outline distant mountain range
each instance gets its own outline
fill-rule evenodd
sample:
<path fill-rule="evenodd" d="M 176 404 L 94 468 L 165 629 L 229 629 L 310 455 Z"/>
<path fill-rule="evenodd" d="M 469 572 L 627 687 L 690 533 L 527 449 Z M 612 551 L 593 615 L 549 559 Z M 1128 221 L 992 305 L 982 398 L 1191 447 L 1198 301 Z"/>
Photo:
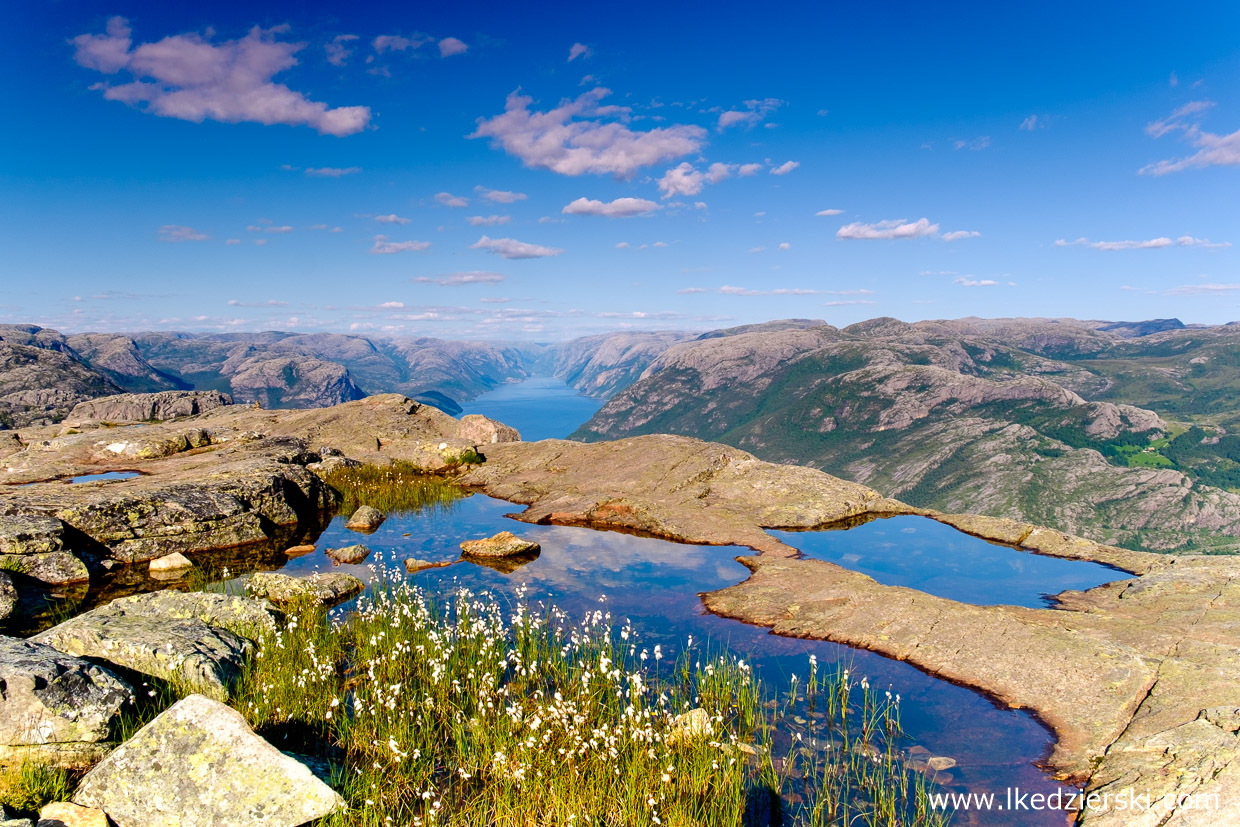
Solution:
<path fill-rule="evenodd" d="M 125 391 L 216 389 L 267 407 L 320 407 L 383 392 L 400 392 L 456 414 L 461 404 L 505 382 L 552 373 L 589 396 L 610 400 L 574 437 L 592 441 L 661 431 L 729 443 L 769 460 L 814 466 L 917 505 L 1024 519 L 1134 548 L 1240 551 L 1240 325 L 1186 326 L 1174 319 L 1116 322 L 1063 319 L 965 319 L 911 323 L 883 317 L 840 329 L 819 320 L 785 320 L 695 334 L 683 332 L 615 333 L 552 345 L 371 338 L 344 334 L 63 334 L 33 326 L 0 326 L 0 428 L 60 421 L 79 400 Z"/>

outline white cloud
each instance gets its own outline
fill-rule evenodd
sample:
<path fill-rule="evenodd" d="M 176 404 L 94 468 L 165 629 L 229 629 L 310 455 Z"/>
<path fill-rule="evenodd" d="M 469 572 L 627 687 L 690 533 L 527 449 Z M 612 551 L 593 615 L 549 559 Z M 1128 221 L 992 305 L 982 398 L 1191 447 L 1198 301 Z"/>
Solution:
<path fill-rule="evenodd" d="M 845 211 L 841 209 L 825 209 L 815 213 L 815 216 L 833 216 L 841 214 Z"/>
<path fill-rule="evenodd" d="M 573 176 L 589 173 L 629 177 L 639 168 L 697 151 L 702 145 L 706 130 L 693 125 L 678 125 L 642 131 L 630 130 L 623 122 L 630 113 L 625 107 L 600 106 L 600 100 L 611 92 L 607 89 L 597 88 L 546 112 L 530 111 L 532 98 L 513 93 L 508 96 L 505 113 L 481 121 L 471 137 L 490 137 L 494 144 L 520 159 L 529 167 L 548 169 L 561 174 Z"/>
<path fill-rule="evenodd" d="M 172 36 L 132 48 L 131 29 L 123 17 L 110 18 L 105 35 L 83 34 L 72 39 L 78 64 L 111 75 L 126 69 L 135 80 L 120 85 L 96 84 L 106 99 L 139 106 L 156 115 L 197 122 L 209 119 L 226 123 L 247 122 L 311 126 L 323 134 L 343 136 L 362 131 L 370 121 L 371 111 L 365 105 L 331 108 L 272 80 L 273 76 L 298 64 L 295 54 L 305 45 L 276 41 L 276 35 L 284 33 L 286 27 L 252 28 L 245 37 L 216 44 L 196 33 Z"/>
<path fill-rule="evenodd" d="M 1083 236 L 1071 242 L 1061 238 L 1054 242 L 1054 246 L 1060 247 L 1079 246 L 1086 246 L 1093 249 L 1108 251 L 1116 251 L 1140 249 L 1159 249 L 1171 247 L 1201 247 L 1209 249 L 1220 249 L 1230 247 L 1230 242 L 1213 243 L 1206 239 L 1196 238 L 1189 235 L 1184 235 L 1177 238 L 1161 237 L 1144 240 L 1101 241 L 1091 242 Z"/>
<path fill-rule="evenodd" d="M 345 66 L 348 59 L 353 54 L 353 49 L 348 45 L 359 39 L 358 35 L 350 34 L 343 34 L 337 36 L 324 46 L 327 61 L 333 65 L 339 67 Z"/>
<path fill-rule="evenodd" d="M 717 131 L 722 132 L 730 126 L 740 125 L 753 126 L 760 122 L 785 102 L 775 98 L 767 98 L 760 100 L 749 100 L 744 102 L 744 108 L 725 111 L 720 114 L 717 123 Z"/>
<path fill-rule="evenodd" d="M 787 242 L 779 243 L 778 248 L 780 250 L 787 250 L 791 249 L 791 244 Z"/>
<path fill-rule="evenodd" d="M 662 207 L 655 202 L 643 199 L 627 197 L 619 198 L 607 203 L 597 200 L 592 200 L 580 197 L 564 207 L 561 212 L 567 215 L 585 215 L 614 217 L 630 217 L 650 213 Z"/>
<path fill-rule="evenodd" d="M 579 57 L 588 58 L 592 56 L 593 52 L 588 46 L 579 42 L 575 42 L 570 48 L 567 62 L 571 62 Z"/>
<path fill-rule="evenodd" d="M 828 291 L 820 291 L 815 289 L 801 288 L 777 288 L 769 290 L 761 290 L 725 285 L 718 288 L 718 293 L 726 295 L 747 296 L 796 296 L 817 295 Z"/>
<path fill-rule="evenodd" d="M 209 239 L 209 236 L 190 227 L 181 225 L 162 225 L 158 231 L 159 241 L 170 242 L 203 241 Z"/>
<path fill-rule="evenodd" d="M 386 215 L 378 215 L 374 217 L 374 220 L 380 223 L 405 225 L 410 223 L 412 219 L 394 214 L 388 214 Z"/>
<path fill-rule="evenodd" d="M 625 249 L 630 248 L 631 245 L 627 242 L 618 242 L 613 246 L 617 249 Z"/>
<path fill-rule="evenodd" d="M 511 216 L 505 215 L 491 215 L 489 216 L 471 216 L 466 219 L 471 226 L 483 226 L 505 224 L 511 222 Z"/>
<path fill-rule="evenodd" d="M 1166 295 L 1214 295 L 1240 291 L 1240 284 L 1229 284 L 1206 283 L 1202 284 L 1178 286 L 1164 291 Z"/>
<path fill-rule="evenodd" d="M 227 305 L 233 307 L 267 308 L 282 307 L 288 306 L 288 301 L 273 300 L 269 300 L 261 302 L 250 302 L 234 299 L 227 300 Z"/>
<path fill-rule="evenodd" d="M 447 37 L 440 40 L 438 45 L 441 57 L 447 57 L 465 53 L 469 48 L 467 44 L 455 37 Z"/>
<path fill-rule="evenodd" d="M 980 151 L 989 147 L 991 140 L 989 136 L 981 136 L 971 140 L 958 140 L 954 141 L 953 145 L 956 150 L 961 150 Z"/>
<path fill-rule="evenodd" d="M 905 219 L 885 220 L 870 224 L 855 222 L 841 227 L 836 234 L 838 239 L 872 240 L 908 239 L 936 235 L 940 225 L 931 223 L 924 217 L 914 222 L 905 223 Z"/>
<path fill-rule="evenodd" d="M 453 195 L 447 192 L 439 192 L 434 197 L 437 202 L 448 207 L 457 208 L 468 206 L 469 202 L 468 198 Z"/>
<path fill-rule="evenodd" d="M 491 189 L 478 185 L 474 189 L 481 197 L 496 203 L 501 203 L 508 204 L 528 199 L 526 194 L 517 192 L 496 190 Z"/>
<path fill-rule="evenodd" d="M 294 227 L 286 225 L 268 225 L 250 225 L 246 227 L 247 231 L 251 232 L 274 233 L 279 234 L 293 232 Z"/>
<path fill-rule="evenodd" d="M 478 300 L 483 303 L 507 303 L 511 301 L 511 299 L 504 297 L 483 297 Z"/>
<path fill-rule="evenodd" d="M 377 54 L 383 54 L 389 52 L 402 52 L 408 50 L 416 50 L 432 40 L 425 37 L 406 38 L 400 35 L 381 35 L 374 38 L 372 42 L 372 47 Z"/>
<path fill-rule="evenodd" d="M 230 238 L 225 241 L 225 245 L 232 246 L 239 245 L 241 242 L 241 240 L 236 238 Z"/>
<path fill-rule="evenodd" d="M 1039 119 L 1038 115 L 1034 114 L 1024 119 L 1018 127 L 1020 130 L 1031 131 L 1035 130 L 1038 127 Z"/>
<path fill-rule="evenodd" d="M 737 170 L 738 177 L 747 177 L 755 174 L 761 171 L 764 165 L 760 163 L 750 163 L 740 165 Z"/>
<path fill-rule="evenodd" d="M 677 166 L 668 170 L 656 182 L 663 194 L 664 199 L 670 198 L 675 195 L 694 196 L 701 192 L 706 177 L 689 162 L 683 162 Z"/>
<path fill-rule="evenodd" d="M 528 243 L 509 238 L 492 239 L 484 235 L 475 243 L 471 245 L 471 249 L 479 249 L 502 256 L 507 259 L 523 259 L 547 257 L 560 255 L 565 250 L 556 248 Z"/>
<path fill-rule="evenodd" d="M 730 176 L 733 167 L 727 164 L 721 163 L 712 163 L 705 174 L 706 181 L 712 184 L 716 184 Z"/>
<path fill-rule="evenodd" d="M 405 303 L 398 301 L 387 301 L 376 306 L 380 309 L 405 309 Z"/>
<path fill-rule="evenodd" d="M 411 241 L 395 242 L 389 241 L 387 235 L 375 235 L 374 244 L 370 251 L 373 254 L 394 254 L 409 251 L 422 251 L 427 249 L 431 246 L 431 242 L 421 241 Z"/>
<path fill-rule="evenodd" d="M 470 284 L 490 284 L 502 282 L 507 278 L 504 274 L 490 271 L 464 271 L 448 274 L 437 278 L 429 277 L 417 277 L 412 280 L 418 283 L 433 283 L 445 286 L 458 286 Z"/>
<path fill-rule="evenodd" d="M 780 165 L 771 169 L 769 174 L 782 176 L 789 173 L 800 166 L 800 162 L 794 161 L 788 161 Z"/>
<path fill-rule="evenodd" d="M 1199 149 L 1194 155 L 1174 160 L 1163 160 L 1146 166 L 1138 170 L 1140 174 L 1162 175 L 1187 169 L 1214 166 L 1240 165 L 1240 130 L 1224 135 L 1203 131 L 1192 117 L 1214 106 L 1212 101 L 1194 101 L 1181 106 L 1167 118 L 1147 125 L 1146 132 L 1156 139 L 1172 131 L 1183 131 L 1185 140 Z"/>
<path fill-rule="evenodd" d="M 989 279 L 983 279 L 979 280 L 968 277 L 959 277 L 953 280 L 953 284 L 955 284 L 966 287 L 987 286 L 995 286 L 999 282 Z"/>
<path fill-rule="evenodd" d="M 683 288 L 676 291 L 679 294 L 698 294 L 711 292 L 708 288 L 694 287 L 687 288 Z"/>
<path fill-rule="evenodd" d="M 331 177 L 336 178 L 362 172 L 362 168 L 355 166 L 340 168 L 327 167 L 317 168 L 308 168 L 304 171 L 307 176 L 318 177 Z"/>
<path fill-rule="evenodd" d="M 942 234 L 941 239 L 946 242 L 951 242 L 959 240 L 977 237 L 981 235 L 979 231 L 961 231 L 953 231 Z"/>

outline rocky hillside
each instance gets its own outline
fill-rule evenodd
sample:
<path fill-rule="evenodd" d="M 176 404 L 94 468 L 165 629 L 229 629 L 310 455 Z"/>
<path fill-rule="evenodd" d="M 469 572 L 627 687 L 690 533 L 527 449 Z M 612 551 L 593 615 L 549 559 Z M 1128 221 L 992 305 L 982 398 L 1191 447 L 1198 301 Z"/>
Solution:
<path fill-rule="evenodd" d="M 1167 421 L 1157 411 L 1184 411 L 1183 397 L 1199 387 L 1240 389 L 1240 378 L 1227 363 L 1227 342 L 1240 333 L 1234 326 L 1204 330 L 1177 329 L 1133 337 L 1131 324 L 1110 333 L 1099 323 L 1064 320 L 963 320 L 909 324 L 892 319 L 877 319 L 840 330 L 826 325 L 703 337 L 674 345 L 651 363 L 637 383 L 614 397 L 576 436 L 593 440 L 660 432 L 685 434 L 732 444 L 768 460 L 811 465 L 917 505 L 1030 520 L 1111 543 L 1156 550 L 1187 547 L 1240 550 L 1240 495 L 1215 485 L 1233 461 L 1227 457 L 1231 436 Z M 1152 384 L 1165 391 L 1154 410 L 1133 405 Z M 1194 407 L 1205 416 L 1226 417 L 1226 402 Z M 1209 454 L 1198 469 L 1169 456 Z M 1223 447 L 1211 455 L 1202 442 Z"/>
<path fill-rule="evenodd" d="M 0 429 L 23 427 L 57 422 L 64 418 L 79 401 L 120 392 L 122 388 L 101 372 L 92 368 L 60 333 L 31 325 L 0 325 Z"/>

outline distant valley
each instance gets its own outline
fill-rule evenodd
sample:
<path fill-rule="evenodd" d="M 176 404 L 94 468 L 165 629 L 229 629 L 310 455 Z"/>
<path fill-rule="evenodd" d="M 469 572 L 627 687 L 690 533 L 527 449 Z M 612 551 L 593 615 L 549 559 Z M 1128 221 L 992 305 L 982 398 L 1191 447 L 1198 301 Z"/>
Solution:
<path fill-rule="evenodd" d="M 606 334 L 555 344 L 464 342 L 429 338 L 387 339 L 338 334 L 91 333 L 68 336 L 33 326 L 0 326 L 0 428 L 15 428 L 60 421 L 78 401 L 115 393 L 194 388 L 225 391 L 237 401 L 271 408 L 324 406 L 386 392 L 399 392 L 457 414 L 464 403 L 504 383 L 553 374 L 585 395 L 610 401 L 573 436 L 590 441 L 665 431 L 732 444 L 764 459 L 812 466 L 921 506 L 1034 521 L 1110 543 L 1151 550 L 1240 551 L 1240 325 L 1186 327 L 1175 320 L 1100 322 L 1065 319 L 968 319 L 912 323 L 879 318 L 839 329 L 817 320 L 786 320 L 698 334 L 672 331 Z"/>

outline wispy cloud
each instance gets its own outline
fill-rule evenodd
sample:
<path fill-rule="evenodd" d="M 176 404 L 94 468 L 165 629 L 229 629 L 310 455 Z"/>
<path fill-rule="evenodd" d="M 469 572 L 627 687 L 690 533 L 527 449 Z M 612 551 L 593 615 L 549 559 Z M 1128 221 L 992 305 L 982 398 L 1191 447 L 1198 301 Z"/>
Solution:
<path fill-rule="evenodd" d="M 1165 295 L 1212 295 L 1240 291 L 1240 284 L 1203 283 L 1199 284 L 1177 286 L 1164 291 Z"/>
<path fill-rule="evenodd" d="M 391 224 L 398 224 L 402 225 L 411 223 L 410 218 L 400 216 L 396 214 L 387 214 L 385 215 L 375 215 L 374 220 L 380 223 Z"/>
<path fill-rule="evenodd" d="M 339 67 L 345 66 L 349 58 L 353 53 L 352 44 L 360 38 L 356 34 L 343 34 L 337 36 L 324 46 L 326 58 L 330 64 Z"/>
<path fill-rule="evenodd" d="M 464 271 L 444 275 L 439 277 L 417 277 L 411 280 L 417 283 L 433 283 L 445 286 L 459 286 L 471 284 L 492 284 L 504 281 L 506 276 L 500 273 L 489 271 Z"/>
<path fill-rule="evenodd" d="M 592 56 L 593 52 L 587 45 L 577 42 L 570 47 L 567 62 L 571 62 L 579 58 L 588 58 Z"/>
<path fill-rule="evenodd" d="M 874 223 L 853 222 L 840 228 L 836 234 L 837 238 L 849 240 L 880 240 L 909 239 L 937 235 L 940 225 L 931 223 L 928 219 L 923 217 L 913 222 L 908 222 L 904 219 L 884 220 Z"/>
<path fill-rule="evenodd" d="M 951 283 L 965 287 L 994 286 L 998 285 L 998 281 L 990 279 L 977 279 L 970 277 L 963 276 L 955 279 Z"/>
<path fill-rule="evenodd" d="M 447 192 L 439 192 L 434 197 L 439 204 L 453 208 L 460 208 L 468 206 L 469 202 L 468 198 L 461 196 L 457 196 Z"/>
<path fill-rule="evenodd" d="M 981 136 L 976 138 L 968 140 L 954 140 L 953 145 L 954 149 L 959 150 L 980 151 L 989 147 L 992 139 L 988 136 Z"/>
<path fill-rule="evenodd" d="M 230 299 L 227 303 L 228 306 L 235 307 L 260 308 L 265 308 L 284 307 L 289 305 L 288 301 L 271 300 L 259 302 L 250 302 L 234 299 Z"/>
<path fill-rule="evenodd" d="M 306 168 L 305 175 L 313 177 L 326 177 L 337 178 L 362 172 L 362 168 L 357 166 L 351 166 L 342 168 L 332 167 Z"/>
<path fill-rule="evenodd" d="M 941 235 L 941 239 L 946 242 L 951 242 L 964 239 L 980 237 L 981 233 L 977 231 L 965 231 L 961 230 L 948 232 Z"/>
<path fill-rule="evenodd" d="M 560 255 L 565 250 L 557 248 L 528 243 L 509 238 L 492 239 L 485 235 L 472 245 L 470 249 L 478 249 L 501 256 L 506 259 L 524 259 L 548 257 Z"/>
<path fill-rule="evenodd" d="M 279 225 L 265 224 L 263 225 L 248 225 L 246 228 L 247 231 L 257 233 L 282 234 L 290 233 L 294 231 L 294 227 L 287 225 Z"/>
<path fill-rule="evenodd" d="M 604 202 L 580 197 L 567 205 L 561 210 L 562 214 L 571 215 L 579 215 L 602 216 L 615 218 L 620 217 L 629 217 L 648 214 L 663 207 L 655 202 L 643 199 L 628 197 L 618 198 L 610 202 Z"/>
<path fill-rule="evenodd" d="M 1175 110 L 1168 118 L 1148 124 L 1145 131 L 1155 139 L 1174 131 L 1182 131 L 1184 139 L 1191 145 L 1198 148 L 1197 152 L 1187 157 L 1163 160 L 1147 165 L 1139 170 L 1139 174 L 1161 175 L 1193 168 L 1240 165 L 1240 129 L 1225 136 L 1200 129 L 1198 116 L 1214 106 L 1213 101 L 1192 101 Z"/>
<path fill-rule="evenodd" d="M 546 112 L 530 111 L 533 98 L 513 93 L 508 96 L 505 113 L 481 121 L 470 137 L 491 139 L 494 144 L 522 160 L 527 167 L 548 169 L 561 174 L 573 176 L 589 173 L 628 177 L 640 168 L 700 150 L 706 133 L 700 126 L 678 125 L 642 131 L 631 130 L 625 123 L 630 113 L 626 107 L 600 105 L 600 101 L 611 92 L 607 89 L 597 88 Z"/>
<path fill-rule="evenodd" d="M 795 169 L 800 166 L 800 162 L 796 161 L 788 161 L 771 169 L 770 170 L 770 174 L 780 176 L 788 174 Z"/>
<path fill-rule="evenodd" d="M 1054 242 L 1054 246 L 1060 247 L 1081 246 L 1107 251 L 1116 251 L 1142 249 L 1159 249 L 1173 247 L 1200 247 L 1208 249 L 1220 249 L 1230 247 L 1230 242 L 1213 243 L 1206 239 L 1197 238 L 1189 235 L 1184 235 L 1174 239 L 1165 237 L 1142 240 L 1099 241 L 1091 242 L 1086 238 L 1082 237 L 1072 241 L 1059 239 Z"/>
<path fill-rule="evenodd" d="M 389 241 L 386 235 L 375 235 L 374 243 L 370 251 L 373 254 L 393 254 L 411 251 L 422 251 L 427 249 L 431 246 L 431 242 L 414 240 L 397 242 Z"/>
<path fill-rule="evenodd" d="M 841 209 L 825 209 L 819 211 L 815 213 L 815 216 L 823 217 L 826 216 L 833 216 L 842 214 L 845 211 Z"/>
<path fill-rule="evenodd" d="M 528 196 L 524 193 L 491 189 L 478 185 L 473 190 L 483 198 L 496 203 L 510 204 L 519 201 L 527 200 Z"/>
<path fill-rule="evenodd" d="M 209 239 L 208 235 L 196 230 L 191 227 L 180 225 L 164 225 L 159 228 L 158 233 L 159 240 L 165 242 L 177 242 L 204 241 Z"/>
<path fill-rule="evenodd" d="M 765 99 L 744 101 L 743 108 L 728 110 L 720 113 L 717 123 L 717 131 L 722 132 L 729 127 L 738 125 L 753 126 L 759 123 L 781 106 L 785 102 L 776 98 L 767 98 Z"/>
<path fill-rule="evenodd" d="M 471 216 L 466 219 L 471 226 L 483 226 L 507 224 L 511 221 L 511 216 L 507 215 L 493 215 L 486 216 Z"/>
<path fill-rule="evenodd" d="M 212 44 L 210 31 L 205 37 L 197 33 L 177 35 L 133 48 L 131 27 L 124 17 L 113 17 L 108 21 L 105 34 L 84 34 L 73 38 L 77 64 L 110 75 L 127 70 L 134 80 L 119 85 L 95 84 L 105 98 L 138 107 L 157 115 L 195 122 L 209 119 L 228 123 L 247 122 L 309 126 L 323 134 L 346 136 L 365 129 L 372 115 L 368 106 L 330 107 L 271 79 L 299 63 L 294 56 L 304 45 L 276 40 L 288 27 L 280 26 L 265 30 L 256 26 L 243 38 Z"/>

